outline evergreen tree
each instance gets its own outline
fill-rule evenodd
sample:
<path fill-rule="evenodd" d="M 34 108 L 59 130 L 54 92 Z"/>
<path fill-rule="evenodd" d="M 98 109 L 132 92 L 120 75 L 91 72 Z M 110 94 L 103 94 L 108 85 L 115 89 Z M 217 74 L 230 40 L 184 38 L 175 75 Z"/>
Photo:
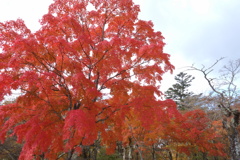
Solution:
<path fill-rule="evenodd" d="M 196 78 L 191 75 L 186 74 L 188 73 L 181 72 L 175 76 L 175 81 L 176 79 L 177 83 L 173 84 L 165 93 L 166 98 L 169 99 L 173 99 L 177 104 L 179 109 L 181 110 L 185 110 L 186 108 L 186 103 L 185 105 L 184 100 L 188 97 L 193 95 L 193 92 L 191 92 L 187 89 L 191 86 L 191 82 Z"/>

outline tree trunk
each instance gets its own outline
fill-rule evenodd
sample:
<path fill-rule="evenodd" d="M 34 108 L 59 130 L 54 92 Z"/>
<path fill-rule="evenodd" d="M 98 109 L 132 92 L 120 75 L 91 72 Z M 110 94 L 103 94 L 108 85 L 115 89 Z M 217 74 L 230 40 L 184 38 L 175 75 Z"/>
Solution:
<path fill-rule="evenodd" d="M 137 150 L 138 151 L 136 155 L 137 156 L 137 160 L 139 156 L 140 160 L 143 160 L 142 152 L 139 147 L 140 146 L 136 145 L 135 146 Z M 136 159 L 136 158 L 135 157 L 135 159 Z"/>
<path fill-rule="evenodd" d="M 240 139 L 238 131 L 239 121 L 240 112 L 238 110 L 234 110 L 225 117 L 229 117 L 232 115 L 234 116 L 228 119 L 226 118 L 223 121 L 223 126 L 226 130 L 228 134 L 228 138 L 230 145 L 230 149 L 229 147 L 230 152 L 230 156 L 231 160 L 239 160 L 240 158 Z"/>
<path fill-rule="evenodd" d="M 97 160 L 97 157 L 98 151 L 100 147 L 100 140 L 98 139 L 96 140 L 95 141 L 93 145 L 91 145 L 92 149 L 89 148 L 89 155 L 91 160 Z"/>
<path fill-rule="evenodd" d="M 68 152 L 67 156 L 67 160 L 71 160 L 74 152 L 74 149 L 72 149 L 72 150 Z"/>
<path fill-rule="evenodd" d="M 240 158 L 240 147 L 239 136 L 237 128 L 233 126 L 229 126 L 232 128 L 229 129 L 229 133 L 230 132 L 228 137 L 230 142 L 230 152 L 231 160 L 239 160 Z"/>
<path fill-rule="evenodd" d="M 202 159 L 207 160 L 208 160 L 207 155 L 207 153 L 203 152 L 202 155 Z"/>
<path fill-rule="evenodd" d="M 126 160 L 126 150 L 123 146 L 123 155 L 122 153 L 123 160 Z"/>
<path fill-rule="evenodd" d="M 91 159 L 93 160 L 97 160 L 98 147 L 96 146 L 94 146 L 91 156 Z"/>
<path fill-rule="evenodd" d="M 156 160 L 156 154 L 155 145 L 153 143 L 152 148 L 152 160 Z"/>
<path fill-rule="evenodd" d="M 128 148 L 128 160 L 131 160 L 132 158 L 132 147 L 130 145 Z"/>
<path fill-rule="evenodd" d="M 173 160 L 172 154 L 170 150 L 168 151 L 169 155 L 169 160 Z"/>
<path fill-rule="evenodd" d="M 82 151 L 82 156 L 83 160 L 90 160 L 90 147 L 88 146 L 83 146 Z"/>

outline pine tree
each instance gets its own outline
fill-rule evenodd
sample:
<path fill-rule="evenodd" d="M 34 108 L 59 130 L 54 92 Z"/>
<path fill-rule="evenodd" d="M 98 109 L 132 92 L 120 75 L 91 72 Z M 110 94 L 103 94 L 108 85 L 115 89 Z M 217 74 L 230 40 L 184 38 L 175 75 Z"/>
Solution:
<path fill-rule="evenodd" d="M 181 110 L 185 110 L 187 106 L 186 105 L 184 102 L 184 100 L 188 97 L 193 95 L 193 92 L 191 92 L 187 89 L 191 86 L 191 82 L 196 78 L 191 75 L 186 74 L 188 73 L 181 72 L 175 76 L 175 81 L 176 79 L 177 83 L 173 84 L 165 93 L 166 98 L 169 99 L 173 99 L 177 104 L 179 109 Z"/>

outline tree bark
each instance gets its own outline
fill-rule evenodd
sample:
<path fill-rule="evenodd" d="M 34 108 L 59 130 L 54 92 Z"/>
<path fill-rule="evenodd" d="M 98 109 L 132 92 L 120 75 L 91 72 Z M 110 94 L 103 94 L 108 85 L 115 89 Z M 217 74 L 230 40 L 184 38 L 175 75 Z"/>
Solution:
<path fill-rule="evenodd" d="M 153 144 L 152 147 L 152 160 L 156 160 L 156 155 L 155 144 Z"/>
<path fill-rule="evenodd" d="M 234 115 L 234 117 L 233 117 L 228 129 L 228 132 L 229 136 L 228 136 L 230 143 L 230 148 L 231 160 L 239 160 L 240 158 L 240 139 L 237 127 L 238 127 L 239 116 L 239 112 L 237 113 L 238 115 Z M 238 118 L 235 117 L 237 116 Z"/>
<path fill-rule="evenodd" d="M 172 154 L 170 150 L 168 151 L 169 155 L 169 160 L 173 160 Z"/>

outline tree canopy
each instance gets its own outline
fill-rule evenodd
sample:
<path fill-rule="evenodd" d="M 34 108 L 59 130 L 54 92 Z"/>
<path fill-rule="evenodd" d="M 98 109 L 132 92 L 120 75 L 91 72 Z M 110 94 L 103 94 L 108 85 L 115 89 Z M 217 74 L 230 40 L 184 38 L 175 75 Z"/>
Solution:
<path fill-rule="evenodd" d="M 191 85 L 191 82 L 196 78 L 191 75 L 186 74 L 188 73 L 180 72 L 174 78 L 176 81 L 176 83 L 171 86 L 165 93 L 167 99 L 173 99 L 178 105 L 179 109 L 186 109 L 186 104 L 184 104 L 184 100 L 188 97 L 193 95 L 194 93 L 189 91 L 188 89 Z"/>
<path fill-rule="evenodd" d="M 26 26 L 23 20 L 9 21 L 0 24 L 0 100 L 3 100 L 5 95 L 11 94 L 12 90 L 19 90 L 21 94 L 14 103 L 2 105 L 0 109 L 0 138 L 2 142 L 8 137 L 16 135 L 18 143 L 22 143 L 23 147 L 19 159 L 59 159 L 64 156 L 70 159 L 75 154 L 84 154 L 85 147 L 95 144 L 98 139 L 102 146 L 106 146 L 109 153 L 113 152 L 116 148 L 116 142 L 122 142 L 123 146 L 128 145 L 131 138 L 132 140 L 141 127 L 146 132 L 142 136 L 148 138 L 135 140 L 135 145 L 140 145 L 140 141 L 152 145 L 154 140 L 158 141 L 160 138 L 175 142 L 184 143 L 181 151 L 188 153 L 187 144 L 193 143 L 202 147 L 201 151 L 208 151 L 213 154 L 218 154 L 216 150 L 221 149 L 221 144 L 214 148 L 213 143 L 214 135 L 199 140 L 197 136 L 212 134 L 203 113 L 196 115 L 199 111 L 188 113 L 186 118 L 177 111 L 175 103 L 171 100 L 158 100 L 155 96 L 162 96 L 158 82 L 162 80 L 162 74 L 175 69 L 169 60 L 170 55 L 163 52 L 164 43 L 162 33 L 154 30 L 152 22 L 138 19 L 139 7 L 130 0 L 57 0 L 49 7 L 49 11 L 40 21 L 42 26 L 39 30 L 33 33 Z M 187 132 L 190 126 L 194 127 L 184 141 L 179 139 L 180 134 Z M 193 122 L 192 118 L 202 119 L 202 124 L 197 127 L 189 124 Z M 185 125 L 181 130 L 181 125 Z M 163 133 L 172 133 L 167 135 Z"/>

